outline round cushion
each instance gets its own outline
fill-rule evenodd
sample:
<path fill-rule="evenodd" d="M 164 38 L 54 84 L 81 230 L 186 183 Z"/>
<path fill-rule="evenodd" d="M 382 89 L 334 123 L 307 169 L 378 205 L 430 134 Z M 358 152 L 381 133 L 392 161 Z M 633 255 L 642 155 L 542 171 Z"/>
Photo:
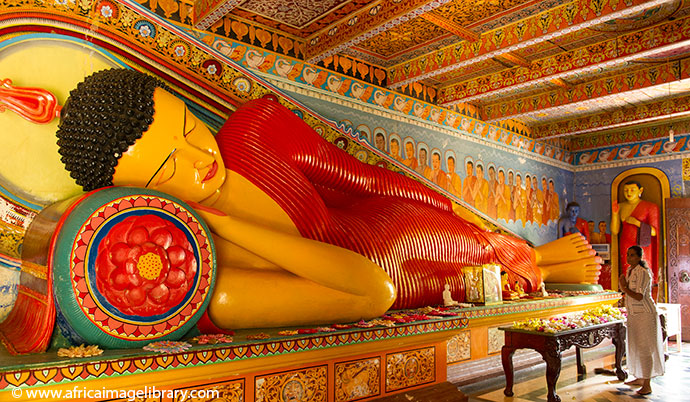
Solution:
<path fill-rule="evenodd" d="M 77 199 L 62 217 L 51 242 L 51 258 L 54 292 L 58 308 L 64 319 L 58 321 L 63 333 L 70 339 L 100 345 L 107 348 L 135 347 L 159 340 L 177 340 L 191 329 L 207 307 L 215 280 L 215 254 L 210 232 L 199 216 L 187 205 L 174 197 L 152 190 L 123 187 L 110 187 L 92 192 Z"/>

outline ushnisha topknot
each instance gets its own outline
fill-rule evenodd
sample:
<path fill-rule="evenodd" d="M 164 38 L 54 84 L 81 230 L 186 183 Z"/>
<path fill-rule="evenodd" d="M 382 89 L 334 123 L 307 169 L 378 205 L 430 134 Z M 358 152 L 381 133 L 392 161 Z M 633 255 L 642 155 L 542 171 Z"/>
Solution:
<path fill-rule="evenodd" d="M 166 85 L 156 78 L 134 70 L 124 69 L 109 69 L 92 74 L 71 91 L 68 99 L 62 110 L 57 137 L 61 160 L 73 179 L 87 191 L 112 185 L 112 180 L 118 160 L 127 149 L 146 132 L 153 121 L 154 111 L 153 95 L 156 88 L 168 89 Z"/>

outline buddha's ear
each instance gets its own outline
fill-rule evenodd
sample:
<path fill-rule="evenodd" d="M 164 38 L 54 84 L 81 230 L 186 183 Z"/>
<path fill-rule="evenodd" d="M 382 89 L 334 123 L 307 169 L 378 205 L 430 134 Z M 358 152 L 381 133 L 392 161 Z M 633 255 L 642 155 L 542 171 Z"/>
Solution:
<path fill-rule="evenodd" d="M 642 192 L 643 194 L 644 187 L 639 187 L 639 194 L 641 198 Z"/>

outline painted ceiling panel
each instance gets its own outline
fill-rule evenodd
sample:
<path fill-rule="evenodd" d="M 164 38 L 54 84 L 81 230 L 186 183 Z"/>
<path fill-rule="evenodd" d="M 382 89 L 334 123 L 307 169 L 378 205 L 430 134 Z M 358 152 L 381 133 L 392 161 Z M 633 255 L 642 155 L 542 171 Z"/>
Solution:
<path fill-rule="evenodd" d="M 358 44 L 357 47 L 384 58 L 392 57 L 397 54 L 416 47 L 433 41 L 447 34 L 444 29 L 420 17 L 409 21 L 403 25 L 398 26 L 382 33 Z"/>
<path fill-rule="evenodd" d="M 327 67 L 327 61 L 339 55 L 387 72 L 385 83 L 393 91 L 419 84 L 437 94 L 434 101 L 447 106 L 458 102 L 490 109 L 490 121 L 506 117 L 536 130 L 545 124 L 600 113 L 610 113 L 643 104 L 656 102 L 668 96 L 656 85 L 671 82 L 675 73 L 684 80 L 690 67 L 679 67 L 676 73 L 671 72 L 670 61 L 680 62 L 690 55 L 690 0 L 402 0 L 246 0 L 208 30 L 216 33 L 229 32 L 230 39 L 257 46 L 257 41 L 250 41 L 253 32 L 272 31 L 273 39 L 265 49 L 280 52 L 280 34 L 293 41 L 293 51 L 285 54 Z M 248 34 L 242 37 L 233 34 L 233 20 L 249 26 Z M 690 88 L 676 84 L 672 91 L 674 97 L 690 92 Z M 160 0 L 141 0 L 158 12 Z M 180 13 L 180 23 L 189 23 Z M 618 45 L 626 50 L 617 54 Z M 178 18 L 176 13 L 166 18 Z"/>

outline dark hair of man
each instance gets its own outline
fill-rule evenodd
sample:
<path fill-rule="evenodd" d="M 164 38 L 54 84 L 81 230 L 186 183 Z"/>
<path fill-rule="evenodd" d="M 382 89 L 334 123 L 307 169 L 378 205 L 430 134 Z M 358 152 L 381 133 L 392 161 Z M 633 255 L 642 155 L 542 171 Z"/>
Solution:
<path fill-rule="evenodd" d="M 112 185 L 112 179 L 119 159 L 128 148 L 147 131 L 153 121 L 154 109 L 153 93 L 156 88 L 166 88 L 165 84 L 157 79 L 134 70 L 120 69 L 110 69 L 95 73 L 88 77 L 73 90 L 61 112 L 61 117 L 57 134 L 60 158 L 73 179 L 87 191 Z"/>
<path fill-rule="evenodd" d="M 579 203 L 572 201 L 574 202 L 569 202 L 566 207 L 566 211 L 567 210 L 572 207 L 578 207 L 578 208 L 580 207 Z"/>
<path fill-rule="evenodd" d="M 453 156 L 450 156 L 446 159 L 448 160 L 452 160 L 455 164 L 455 158 Z"/>
<path fill-rule="evenodd" d="M 399 141 L 397 139 L 393 138 L 392 140 L 391 138 L 391 144 L 396 143 L 394 144 L 399 145 Z"/>

